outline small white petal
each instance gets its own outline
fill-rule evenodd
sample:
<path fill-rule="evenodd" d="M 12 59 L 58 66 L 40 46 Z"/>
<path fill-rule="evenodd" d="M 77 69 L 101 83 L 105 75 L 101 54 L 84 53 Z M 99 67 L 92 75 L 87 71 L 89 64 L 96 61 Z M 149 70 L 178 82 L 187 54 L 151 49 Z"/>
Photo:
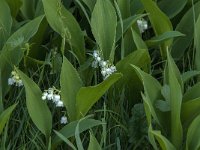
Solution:
<path fill-rule="evenodd" d="M 57 102 L 56 107 L 63 107 L 64 105 L 62 101 L 61 100 Z"/>
<path fill-rule="evenodd" d="M 104 77 L 106 75 L 106 71 L 104 70 L 102 70 L 101 73 Z"/>
<path fill-rule="evenodd" d="M 106 69 L 107 74 L 111 74 L 111 69 L 109 68 Z"/>
<path fill-rule="evenodd" d="M 22 80 L 18 80 L 17 84 L 19 88 L 20 87 L 24 85 L 23 84 Z"/>
<path fill-rule="evenodd" d="M 101 67 L 105 67 L 107 65 L 106 61 L 101 61 Z"/>
<path fill-rule="evenodd" d="M 98 62 L 101 61 L 101 57 L 97 57 L 97 60 Z"/>
<path fill-rule="evenodd" d="M 93 54 L 94 57 L 97 58 L 99 56 L 97 51 L 94 51 Z"/>
<path fill-rule="evenodd" d="M 112 73 L 116 71 L 116 67 L 115 66 L 111 66 L 110 68 L 112 72 Z"/>
<path fill-rule="evenodd" d="M 49 94 L 46 92 L 45 92 L 41 95 L 46 96 Z"/>
<path fill-rule="evenodd" d="M 62 124 L 67 124 L 68 122 L 68 120 L 66 116 L 62 116 L 60 122 Z"/>
<path fill-rule="evenodd" d="M 15 82 L 13 78 L 9 78 L 8 81 L 8 85 L 13 85 Z"/>
<path fill-rule="evenodd" d="M 42 100 L 46 100 L 47 96 L 43 95 L 42 98 Z"/>
<path fill-rule="evenodd" d="M 60 95 L 55 94 L 53 97 L 53 102 L 58 103 L 56 102 L 60 101 L 60 97 L 61 99 Z"/>
<path fill-rule="evenodd" d="M 48 100 L 52 100 L 53 98 L 53 94 L 48 94 L 47 97 Z"/>
<path fill-rule="evenodd" d="M 53 89 L 51 88 L 49 88 L 48 91 L 49 94 L 53 94 Z"/>
<path fill-rule="evenodd" d="M 143 25 L 143 26 L 145 30 L 148 29 L 148 24 L 147 23 Z"/>

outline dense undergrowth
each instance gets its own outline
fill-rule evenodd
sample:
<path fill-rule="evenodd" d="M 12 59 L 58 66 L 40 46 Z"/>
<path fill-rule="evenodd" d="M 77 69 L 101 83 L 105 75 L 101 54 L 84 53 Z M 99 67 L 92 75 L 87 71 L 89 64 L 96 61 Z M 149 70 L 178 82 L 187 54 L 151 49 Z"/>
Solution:
<path fill-rule="evenodd" d="M 1 149 L 39 149 L 73 149 L 84 150 L 104 149 L 123 150 L 130 149 L 147 150 L 151 149 L 174 150 L 184 149 L 189 150 L 198 150 L 200 146 L 200 85 L 199 81 L 200 67 L 200 0 L 194 0 L 70 0 L 0 0 L 0 143 Z"/>

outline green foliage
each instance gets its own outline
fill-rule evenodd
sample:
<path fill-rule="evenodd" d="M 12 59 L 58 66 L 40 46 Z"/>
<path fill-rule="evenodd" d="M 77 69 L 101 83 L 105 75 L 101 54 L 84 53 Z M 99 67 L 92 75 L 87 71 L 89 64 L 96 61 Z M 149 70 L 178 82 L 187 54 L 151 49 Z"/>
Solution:
<path fill-rule="evenodd" d="M 90 132 L 90 141 L 89 145 L 88 150 L 94 150 L 94 149 L 98 150 L 102 150 L 102 149 L 94 135 Z"/>
<path fill-rule="evenodd" d="M 185 37 L 182 37 L 175 40 L 172 49 L 172 56 L 176 58 L 176 59 L 180 59 L 184 54 L 184 53 L 190 45 L 194 37 L 194 19 L 195 21 L 200 13 L 199 6 L 200 8 L 200 2 L 198 2 L 194 4 L 194 6 L 189 9 L 184 15 L 181 19 L 179 23 L 178 23 L 176 27 L 176 31 L 178 31 L 186 35 Z M 194 14 L 195 12 L 195 16 Z"/>
<path fill-rule="evenodd" d="M 195 150 L 200 148 L 199 143 L 200 87 L 199 79 L 200 29 L 199 0 L 116 0 L 0 0 L 0 114 L 0 140 L 2 149 L 76 149 L 81 150 L 86 149 L 90 150 L 97 149 L 154 149 L 173 150 L 178 149 Z M 17 81 L 22 81 L 23 86 L 18 86 Z M 17 71 L 17 75 L 13 75 L 13 70 Z M 53 94 L 49 89 L 53 88 Z"/>
<path fill-rule="evenodd" d="M 46 19 L 47 17 L 48 22 L 53 29 L 54 30 L 58 33 L 60 34 L 63 39 L 63 44 L 66 42 L 68 42 L 71 47 L 72 45 L 72 51 L 75 55 L 80 63 L 82 64 L 85 60 L 85 48 L 84 37 L 80 27 L 76 20 L 70 12 L 66 9 L 64 7 L 61 2 L 62 1 L 53 0 L 49 1 L 45 0 L 42 0 L 44 8 Z M 64 49 L 63 48 L 62 53 L 64 53 Z"/>
<path fill-rule="evenodd" d="M 60 79 L 61 78 L 60 82 L 61 88 L 62 93 L 61 94 L 63 101 L 68 111 L 68 114 L 71 121 L 76 120 L 76 114 L 77 110 L 76 105 L 76 96 L 79 90 L 83 85 L 81 84 L 83 84 L 77 72 L 70 62 L 64 57 L 63 56 L 63 61 L 61 75 Z"/>
<path fill-rule="evenodd" d="M 13 105 L 9 107 L 1 113 L 0 118 L 0 134 L 2 134 L 3 129 L 9 120 L 10 117 L 17 104 L 13 104 Z"/>
<path fill-rule="evenodd" d="M 116 31 L 117 21 L 117 17 L 114 8 L 109 0 L 103 0 L 105 1 L 99 0 L 97 0 L 93 12 L 92 11 L 91 24 L 92 32 L 99 47 L 103 54 L 105 60 L 111 59 L 113 61 L 115 46 Z"/>
<path fill-rule="evenodd" d="M 200 95 L 196 94 L 199 84 L 197 84 L 192 88 L 187 91 L 183 97 L 183 84 L 180 73 L 172 58 L 168 52 L 167 59 L 167 64 L 165 68 L 165 78 L 163 87 L 162 89 L 158 81 L 135 66 L 133 66 L 136 71 L 143 82 L 145 95 L 143 95 L 143 98 L 145 106 L 146 113 L 149 124 L 149 136 L 151 144 L 155 147 L 155 139 L 157 140 L 160 146 L 163 150 L 174 149 L 181 149 L 184 136 L 183 131 L 187 131 L 190 137 L 186 140 L 191 140 L 192 136 L 194 138 L 195 135 L 191 135 L 193 131 L 192 131 L 198 121 L 195 121 L 199 114 L 199 96 Z M 160 127 L 155 129 L 151 127 L 153 123 L 150 117 L 151 114 L 153 118 Z M 165 123 L 166 124 L 162 124 L 160 120 L 164 119 Z M 163 115 L 165 116 L 159 116 L 161 112 L 165 112 Z M 192 146 L 198 146 L 198 142 Z M 158 97 L 161 93 L 163 97 Z M 155 113 L 156 109 L 158 111 L 157 113 Z M 168 128 L 164 125 L 167 124 Z M 160 98 L 165 100 L 159 100 Z M 198 137 L 197 140 L 198 141 Z"/>
<path fill-rule="evenodd" d="M 79 125 L 79 134 L 86 130 L 99 125 L 102 125 L 102 122 L 97 120 L 91 119 L 87 119 L 87 118 L 83 120 L 82 120 Z M 59 131 L 65 138 L 69 138 L 72 137 L 75 133 L 76 128 L 78 123 L 80 122 L 78 121 L 74 121 L 65 126 Z M 52 147 L 55 147 L 63 141 L 57 136 L 56 136 L 53 138 Z"/>
<path fill-rule="evenodd" d="M 4 45 L 1 51 L 0 56 L 0 65 L 2 76 L 2 84 L 4 88 L 3 89 L 2 95 L 5 96 L 7 92 L 8 89 L 7 80 L 10 75 L 11 70 L 12 72 L 13 66 L 14 65 L 18 65 L 22 59 L 23 57 L 24 52 L 23 48 L 24 46 L 37 31 L 40 24 L 43 18 L 43 16 L 40 16 L 29 22 L 20 28 L 10 36 Z"/>
<path fill-rule="evenodd" d="M 88 87 L 84 87 L 80 88 L 80 89 L 77 94 L 76 99 L 77 115 L 77 119 L 81 117 L 86 115 L 86 114 L 89 110 L 102 96 L 114 83 L 120 79 L 122 75 L 117 73 L 115 74 L 114 74 L 109 77 L 103 82 L 95 86 Z"/>
<path fill-rule="evenodd" d="M 12 21 L 10 10 L 10 8 L 9 8 L 7 3 L 3 0 L 1 1 L 0 2 L 0 8 L 2 11 L 2 13 L 0 15 L 0 38 L 1 36 L 0 41 L 0 48 L 1 50 L 3 46 L 6 41 L 9 37 L 11 33 Z"/>
<path fill-rule="evenodd" d="M 38 128 L 46 137 L 48 139 L 50 135 L 52 127 L 52 118 L 51 113 L 45 101 L 42 101 L 41 98 L 42 93 L 36 83 L 35 83 L 22 72 L 19 70 L 17 70 L 17 72 L 22 80 L 25 87 L 26 93 L 26 103 L 29 114 L 33 122 Z"/>
<path fill-rule="evenodd" d="M 158 36 L 166 32 L 172 31 L 172 25 L 169 19 L 158 7 L 155 2 L 154 2 L 150 0 L 141 0 L 141 1 L 144 6 L 146 12 L 149 13 L 149 18 L 155 33 Z M 160 51 L 163 58 L 167 57 L 166 56 L 166 47 L 170 47 L 172 43 L 172 40 L 168 40 L 161 44 L 161 51 Z"/>

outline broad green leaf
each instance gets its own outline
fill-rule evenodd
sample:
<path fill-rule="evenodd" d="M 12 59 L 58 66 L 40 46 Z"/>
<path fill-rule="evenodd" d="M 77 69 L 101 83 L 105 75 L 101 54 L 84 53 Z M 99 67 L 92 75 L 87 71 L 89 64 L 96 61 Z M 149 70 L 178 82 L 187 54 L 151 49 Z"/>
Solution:
<path fill-rule="evenodd" d="M 152 107 L 149 99 L 142 93 L 141 94 L 143 101 L 145 111 L 148 124 L 149 128 L 148 129 L 148 135 L 149 141 L 152 145 L 154 149 L 154 150 L 158 150 L 157 144 L 156 143 L 155 138 L 150 131 L 152 131 L 152 124 L 151 126 L 152 122 L 152 113 L 156 112 L 154 111 L 154 107 L 152 110 Z M 151 111 L 153 110 L 153 112 Z"/>
<path fill-rule="evenodd" d="M 199 129 L 200 123 L 200 115 L 197 116 L 199 117 L 196 117 L 189 127 L 187 134 L 186 145 L 186 150 L 199 150 L 200 146 L 200 127 Z"/>
<path fill-rule="evenodd" d="M 196 116 L 200 114 L 200 97 L 190 100 L 186 101 L 187 102 L 182 103 L 181 114 L 181 118 L 183 123 L 186 123 L 186 125 L 190 125 L 188 124 L 191 123 L 191 122 Z"/>
<path fill-rule="evenodd" d="M 162 135 L 160 131 L 152 131 L 150 132 L 154 135 L 158 142 L 162 150 L 176 150 L 176 149 L 173 145 L 167 138 Z"/>
<path fill-rule="evenodd" d="M 81 118 L 78 122 L 75 130 L 75 134 L 76 144 L 78 148 L 78 150 L 84 150 L 82 141 L 81 141 L 79 127 L 80 123 L 84 120 L 85 120 L 85 118 L 87 118 L 87 117 L 84 118 Z"/>
<path fill-rule="evenodd" d="M 71 141 L 69 140 L 64 136 L 60 133 L 54 130 L 54 131 L 59 138 L 61 139 L 67 144 L 74 150 L 77 150 L 75 146 L 74 147 L 73 143 L 69 142 Z"/>
<path fill-rule="evenodd" d="M 78 74 L 78 73 L 71 63 L 66 59 L 68 58 L 63 57 L 63 61 L 60 78 L 61 92 L 62 90 L 61 95 L 62 99 L 65 105 L 66 106 L 70 121 L 72 121 L 76 119 L 77 106 L 76 105 L 76 96 L 79 90 L 83 85 L 83 84 Z"/>
<path fill-rule="evenodd" d="M 172 31 L 173 30 L 172 25 L 169 19 L 158 7 L 154 1 L 150 0 L 141 0 L 145 9 L 148 14 L 149 12 L 149 18 L 153 28 L 156 35 L 157 36 L 162 34 L 168 31 Z M 161 44 L 161 55 L 164 59 L 166 56 L 166 48 L 171 46 L 170 45 L 172 44 L 172 40 L 168 40 Z"/>
<path fill-rule="evenodd" d="M 0 86 L 0 113 L 2 113 L 4 109 L 3 103 L 3 99 L 2 90 L 3 89 L 2 86 Z M 0 70 L 0 85 L 3 85 L 2 84 L 2 74 L 1 76 L 2 72 L 1 74 L 1 67 Z"/>
<path fill-rule="evenodd" d="M 194 77 L 198 75 L 200 75 L 200 71 L 195 70 L 184 72 L 182 75 L 181 74 L 183 83 L 187 82 L 189 80 Z"/>
<path fill-rule="evenodd" d="M 199 16 L 195 25 L 195 31 L 194 29 L 195 33 L 195 37 L 194 37 L 196 49 L 195 58 L 195 65 L 197 70 L 200 71 L 200 64 L 199 60 L 200 56 L 200 13 Z"/>
<path fill-rule="evenodd" d="M 50 111 L 45 101 L 41 99 L 42 93 L 40 89 L 35 82 L 22 72 L 21 71 L 17 69 L 17 72 L 22 80 L 23 83 L 25 87 L 26 95 L 26 104 L 28 111 L 29 114 L 33 122 L 37 127 L 46 137 L 47 138 L 49 138 L 51 132 L 52 126 L 52 116 Z"/>
<path fill-rule="evenodd" d="M 159 110 L 163 112 L 167 112 L 170 111 L 170 105 L 168 101 L 161 100 L 157 100 L 155 104 L 155 107 L 159 109 Z"/>
<path fill-rule="evenodd" d="M 102 150 L 101 146 L 100 145 L 94 135 L 90 132 L 90 142 L 88 148 L 88 150 Z"/>
<path fill-rule="evenodd" d="M 87 6 L 89 8 L 90 12 L 92 12 L 94 8 L 96 1 L 97 0 L 82 0 Z"/>
<path fill-rule="evenodd" d="M 0 54 L 0 66 L 2 74 L 2 79 L 3 93 L 2 91 L 3 96 L 5 95 L 8 90 L 8 86 L 7 81 L 13 68 L 13 65 L 18 65 L 21 60 L 23 56 L 23 50 L 24 44 L 28 42 L 33 36 L 37 31 L 42 20 L 44 16 L 40 16 L 29 22 L 12 34 L 5 44 Z"/>
<path fill-rule="evenodd" d="M 130 10 L 130 0 L 117 0 L 118 5 L 120 9 L 121 14 L 123 19 L 127 18 L 131 15 Z"/>
<path fill-rule="evenodd" d="M 13 104 L 13 105 L 9 107 L 0 114 L 0 136 L 2 132 L 4 127 L 5 127 L 6 124 L 9 120 L 10 116 L 17 105 L 18 104 Z"/>
<path fill-rule="evenodd" d="M 66 9 L 65 9 L 60 0 L 42 0 L 43 2 L 44 9 L 47 20 L 52 28 L 58 33 L 72 46 L 72 50 L 73 52 L 76 56 L 80 64 L 81 63 L 82 64 L 85 60 L 85 49 L 84 36 L 78 23 L 72 14 Z"/>
<path fill-rule="evenodd" d="M 22 0 L 22 5 L 20 9 L 20 10 L 22 14 L 25 19 L 33 19 L 35 14 L 35 5 L 36 1 L 34 0 L 27 0 L 29 1 L 25 0 Z"/>
<path fill-rule="evenodd" d="M 169 83 L 169 77 L 170 73 L 169 72 L 169 68 L 170 68 L 173 73 L 174 73 L 175 77 L 177 80 L 180 86 L 182 93 L 184 90 L 184 85 L 182 79 L 181 74 L 178 67 L 177 66 L 175 62 L 169 53 L 168 51 L 167 59 L 168 65 L 169 63 L 170 61 L 170 67 L 169 65 L 165 67 L 168 67 L 168 68 L 165 68 L 164 75 L 164 82 L 167 86 Z"/>
<path fill-rule="evenodd" d="M 140 15 L 135 15 L 130 17 L 123 20 L 123 29 L 124 33 L 123 34 L 121 28 L 121 24 L 119 21 L 117 24 L 116 38 L 116 42 L 119 41 L 119 40 L 126 31 L 130 28 L 131 28 L 134 23 L 139 19 L 147 15 L 145 14 L 138 14 Z"/>
<path fill-rule="evenodd" d="M 37 127 L 46 137 L 48 139 L 50 135 L 52 126 L 52 118 L 51 113 L 45 101 L 42 100 L 41 95 L 42 97 L 42 92 L 35 82 L 22 72 L 21 71 L 17 69 L 17 72 L 22 80 L 23 83 L 25 87 L 26 95 L 26 104 L 28 111 L 29 114 L 33 122 Z"/>
<path fill-rule="evenodd" d="M 185 35 L 177 31 L 169 31 L 167 32 L 166 32 L 158 36 L 154 37 L 149 40 L 146 41 L 146 44 L 149 46 L 153 46 L 161 44 L 167 40 L 172 39 L 176 37 L 180 37 L 185 36 Z"/>
<path fill-rule="evenodd" d="M 144 8 L 142 2 L 141 4 L 141 0 L 130 0 L 130 5 L 131 13 L 132 15 L 139 14 L 144 12 Z"/>
<path fill-rule="evenodd" d="M 117 22 L 117 18 L 114 7 L 110 1 L 111 0 L 97 0 L 93 12 L 92 11 L 91 24 L 92 32 L 98 45 L 99 45 L 100 50 L 104 53 L 103 54 L 105 60 L 111 59 L 113 61 L 115 45 L 116 31 Z"/>
<path fill-rule="evenodd" d="M 137 66 L 131 65 L 133 67 L 137 74 L 143 84 L 146 98 L 147 99 L 147 103 L 149 107 L 151 114 L 159 126 L 160 124 L 161 126 L 161 118 L 162 118 L 161 114 L 158 110 L 154 108 L 154 105 L 156 101 L 157 100 L 162 98 L 161 93 L 161 86 L 159 82 L 157 80 L 147 73 L 138 68 Z"/>
<path fill-rule="evenodd" d="M 80 122 L 79 127 L 79 133 L 83 133 L 82 132 L 92 128 L 96 126 L 98 126 L 104 124 L 100 121 L 92 119 L 84 119 L 84 120 Z M 71 122 L 63 127 L 59 132 L 60 133 L 64 136 L 66 137 L 64 138 L 69 138 L 75 135 L 76 125 L 77 127 L 78 121 L 74 121 L 72 122 Z M 60 144 L 63 141 L 57 136 L 55 136 L 52 141 L 52 147 L 55 148 L 56 148 L 56 146 Z"/>
<path fill-rule="evenodd" d="M 82 117 L 86 115 L 89 110 L 103 95 L 110 87 L 122 77 L 122 75 L 118 73 L 115 73 L 109 77 L 101 83 L 97 85 L 93 86 L 86 87 L 82 87 L 78 92 L 76 98 L 77 115 L 77 119 Z"/>
<path fill-rule="evenodd" d="M 0 11 L 1 9 L 0 18 L 0 52 L 4 44 L 10 35 L 11 31 L 12 24 L 12 20 L 11 13 L 9 7 L 5 1 L 6 0 L 1 0 L 0 3 Z"/>
<path fill-rule="evenodd" d="M 22 6 L 22 0 L 6 0 L 6 1 L 8 4 L 10 8 L 13 19 L 14 18 L 16 17 L 19 11 L 21 6 Z"/>
<path fill-rule="evenodd" d="M 133 96 L 135 99 L 140 98 L 141 92 L 142 89 L 143 91 L 143 87 L 141 82 L 137 75 L 133 69 L 130 65 L 131 64 L 132 64 L 141 68 L 146 71 L 148 71 L 148 67 L 150 66 L 150 57 L 147 50 L 143 49 L 141 50 L 137 50 L 133 52 L 117 63 L 116 66 L 117 70 L 123 74 L 123 75 L 122 79 L 115 85 L 119 88 L 123 88 L 124 86 L 126 87 L 125 94 L 129 100 L 133 101 Z"/>
<path fill-rule="evenodd" d="M 36 33 L 31 39 L 29 43 L 35 43 L 30 45 L 30 49 L 28 55 L 29 56 L 36 59 L 41 60 L 43 60 L 46 54 L 46 49 L 43 49 L 45 48 L 41 45 L 44 43 L 42 43 L 43 41 L 46 37 L 48 27 L 48 23 L 46 19 L 43 19 L 41 22 L 37 32 Z"/>
<path fill-rule="evenodd" d="M 142 38 L 137 32 L 132 29 L 131 28 L 133 39 L 138 50 L 139 49 L 148 49 L 145 42 L 144 42 Z"/>
<path fill-rule="evenodd" d="M 182 18 L 179 23 L 176 27 L 176 31 L 178 31 L 186 35 L 186 36 L 178 38 L 174 41 L 174 43 L 172 47 L 172 51 L 171 52 L 173 57 L 177 59 L 180 59 L 184 54 L 186 50 L 190 45 L 193 40 L 194 36 L 194 19 L 196 20 L 198 16 L 200 13 L 200 2 L 198 2 L 194 4 L 194 8 L 195 18 L 194 17 L 193 11 L 193 7 L 188 10 Z"/>
<path fill-rule="evenodd" d="M 182 140 L 183 134 L 182 128 L 180 115 L 181 115 L 182 94 L 182 89 L 179 81 L 178 80 L 176 73 L 177 73 L 177 68 L 176 70 L 175 64 L 170 55 L 168 51 L 167 56 L 167 63 L 168 77 L 170 92 L 170 99 L 171 117 L 171 140 L 174 146 L 179 150 L 182 144 Z M 179 75 L 178 77 L 180 77 Z"/>
<path fill-rule="evenodd" d="M 186 91 L 183 97 L 183 101 L 185 102 L 192 99 L 196 99 L 196 98 L 200 97 L 200 91 L 199 93 L 200 89 L 200 83 L 199 82 Z"/>
<path fill-rule="evenodd" d="M 40 16 L 40 15 L 44 14 L 44 10 L 42 1 L 40 0 L 37 2 L 37 4 L 35 9 L 35 13 L 34 17 Z M 46 23 L 46 20 L 45 21 Z"/>
<path fill-rule="evenodd" d="M 158 5 L 163 12 L 169 16 L 169 18 L 172 18 L 176 16 L 184 7 L 187 3 L 188 0 L 172 0 L 174 1 L 170 0 L 162 0 L 158 2 Z"/>

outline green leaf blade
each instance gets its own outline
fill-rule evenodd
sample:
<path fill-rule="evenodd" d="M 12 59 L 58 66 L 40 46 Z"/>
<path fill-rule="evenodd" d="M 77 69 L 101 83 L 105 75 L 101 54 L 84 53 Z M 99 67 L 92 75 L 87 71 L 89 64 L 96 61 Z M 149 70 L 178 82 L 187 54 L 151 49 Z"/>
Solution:
<path fill-rule="evenodd" d="M 66 9 L 65 9 L 60 0 L 42 0 L 46 17 L 50 25 L 53 29 L 54 30 L 62 36 L 62 38 L 66 38 L 66 41 L 72 46 L 72 50 L 73 52 L 76 56 L 80 64 L 82 64 L 85 60 L 85 49 L 84 36 L 78 23 L 72 14 Z"/>
<path fill-rule="evenodd" d="M 43 101 L 41 97 L 42 95 L 42 93 L 40 89 L 35 82 L 34 82 L 22 72 L 19 70 L 17 70 L 17 72 L 22 80 L 25 87 L 26 93 L 26 103 L 29 114 L 33 122 L 37 127 L 46 137 L 48 139 L 50 135 L 52 127 L 52 116 L 50 111 L 45 101 Z"/>
<path fill-rule="evenodd" d="M 67 109 L 68 114 L 70 119 L 70 121 L 72 121 L 76 119 L 76 100 L 76 96 L 79 90 L 82 86 L 83 83 L 82 82 L 78 74 L 78 73 L 71 63 L 66 59 L 68 58 L 63 57 L 63 61 L 60 78 L 61 92 L 61 96 L 64 103 Z"/>
<path fill-rule="evenodd" d="M 91 24 L 92 32 L 96 40 L 96 41 L 103 53 L 104 59 L 107 60 L 111 57 L 114 57 L 112 56 L 111 56 L 111 52 L 113 52 L 115 47 L 116 29 L 117 25 L 117 18 L 114 7 L 113 7 L 111 2 L 108 0 L 97 0 L 94 9 L 92 13 Z"/>
<path fill-rule="evenodd" d="M 120 73 L 117 73 L 113 74 L 104 81 L 101 83 L 95 86 L 86 87 L 82 87 L 79 91 L 76 98 L 77 115 L 77 119 L 82 117 L 86 115 L 86 114 L 89 110 L 100 98 L 113 84 L 119 80 L 122 76 Z"/>

